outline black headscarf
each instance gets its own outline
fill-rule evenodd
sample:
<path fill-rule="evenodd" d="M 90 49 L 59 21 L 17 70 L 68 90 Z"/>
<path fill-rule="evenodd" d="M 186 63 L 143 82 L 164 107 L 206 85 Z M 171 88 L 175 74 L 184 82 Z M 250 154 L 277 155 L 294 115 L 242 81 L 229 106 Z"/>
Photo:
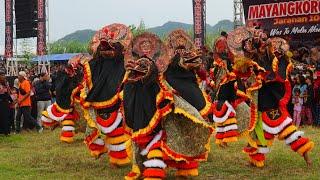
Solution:
<path fill-rule="evenodd" d="M 167 81 L 170 85 L 173 88 L 178 92 L 180 96 L 188 102 L 198 110 L 200 111 L 201 110 L 206 106 L 206 102 L 202 92 L 198 85 L 196 76 L 194 72 L 187 70 L 183 68 L 178 65 L 179 57 L 177 56 L 175 57 L 174 57 L 172 62 L 165 73 L 165 77 Z"/>

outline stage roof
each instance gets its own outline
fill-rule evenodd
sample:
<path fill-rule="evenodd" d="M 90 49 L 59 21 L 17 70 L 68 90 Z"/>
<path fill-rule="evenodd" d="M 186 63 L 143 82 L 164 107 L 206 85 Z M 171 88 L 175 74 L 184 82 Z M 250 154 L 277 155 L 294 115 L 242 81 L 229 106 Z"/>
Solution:
<path fill-rule="evenodd" d="M 35 62 L 42 60 L 57 61 L 67 61 L 71 58 L 81 53 L 66 53 L 64 54 L 53 54 L 41 56 L 38 56 L 33 58 L 32 61 L 37 61 Z"/>

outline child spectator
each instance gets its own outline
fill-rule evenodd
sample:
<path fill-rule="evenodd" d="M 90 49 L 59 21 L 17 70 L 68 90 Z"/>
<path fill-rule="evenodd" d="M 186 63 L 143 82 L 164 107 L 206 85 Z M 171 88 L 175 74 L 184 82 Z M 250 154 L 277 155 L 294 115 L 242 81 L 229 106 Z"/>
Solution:
<path fill-rule="evenodd" d="M 313 110 L 312 110 L 314 103 L 314 91 L 313 87 L 312 80 L 311 76 L 307 76 L 306 80 L 307 88 L 303 96 L 304 102 L 303 101 L 303 106 L 301 114 L 301 116 L 304 122 L 302 123 L 308 125 L 312 125 L 313 123 Z"/>
<path fill-rule="evenodd" d="M 303 100 L 300 95 L 300 90 L 299 88 L 295 88 L 294 91 L 294 97 L 292 98 L 292 102 L 294 105 L 293 121 L 296 126 L 299 127 L 301 122 L 301 112 L 302 108 Z"/>
<path fill-rule="evenodd" d="M 9 111 L 9 127 L 10 131 L 15 132 L 15 114 L 16 104 L 18 97 L 17 89 L 15 87 L 11 87 L 13 88 L 10 88 L 10 96 L 13 102 L 10 104 Z"/>

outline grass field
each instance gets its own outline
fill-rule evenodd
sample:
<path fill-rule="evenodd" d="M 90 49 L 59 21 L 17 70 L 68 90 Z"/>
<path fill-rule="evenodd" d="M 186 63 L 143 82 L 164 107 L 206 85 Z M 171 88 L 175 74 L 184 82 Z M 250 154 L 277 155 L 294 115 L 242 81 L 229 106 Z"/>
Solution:
<path fill-rule="evenodd" d="M 130 169 L 130 167 L 119 169 L 112 169 L 108 167 L 106 155 L 97 160 L 91 158 L 82 141 L 83 134 L 77 134 L 76 142 L 72 144 L 66 144 L 59 142 L 59 128 L 54 131 L 44 131 L 42 135 L 35 132 L 25 132 L 19 135 L 12 135 L 9 137 L 0 136 L 0 179 L 98 179 L 123 179 L 123 177 Z M 286 147 L 283 142 L 276 141 L 267 159 L 266 167 L 262 169 L 254 168 L 248 165 L 247 158 L 241 151 L 242 147 L 247 143 L 243 141 L 233 144 L 228 149 L 221 149 L 212 144 L 212 150 L 208 162 L 202 163 L 200 170 L 200 176 L 193 179 L 292 179 L 320 179 L 320 147 L 316 145 L 320 144 L 320 129 L 308 127 L 303 129 L 308 137 L 314 140 L 316 146 L 310 156 L 313 160 L 313 167 L 306 167 L 303 158 Z M 171 172 L 168 179 L 175 179 Z"/>

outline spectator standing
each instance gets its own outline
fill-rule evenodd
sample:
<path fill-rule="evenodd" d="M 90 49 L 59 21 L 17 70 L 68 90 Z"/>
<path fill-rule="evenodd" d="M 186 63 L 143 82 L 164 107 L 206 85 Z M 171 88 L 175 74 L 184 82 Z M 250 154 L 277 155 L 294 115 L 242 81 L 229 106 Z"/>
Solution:
<path fill-rule="evenodd" d="M 0 116 L 0 134 L 4 134 L 7 135 L 10 133 L 9 126 L 9 105 L 12 101 L 8 92 L 8 89 L 6 81 L 4 76 L 0 75 Z"/>
<path fill-rule="evenodd" d="M 29 81 L 27 79 L 27 75 L 24 71 L 20 71 L 18 76 L 19 82 L 19 88 L 18 99 L 17 104 L 18 102 L 18 107 L 16 119 L 16 129 L 17 133 L 20 133 L 21 129 L 20 124 L 21 122 L 21 118 L 22 114 L 24 118 L 24 122 L 28 122 L 32 124 L 37 128 L 38 132 L 42 132 L 43 129 L 31 115 L 31 96 L 30 98 L 31 92 L 31 85 Z"/>
<path fill-rule="evenodd" d="M 307 76 L 306 80 L 307 88 L 304 95 L 304 99 L 303 106 L 302 110 L 301 115 L 302 116 L 304 121 L 303 124 L 310 125 L 314 124 L 313 123 L 313 112 L 312 108 L 314 107 L 314 88 L 312 82 L 312 78 L 311 76 Z"/>
<path fill-rule="evenodd" d="M 39 124 L 41 121 L 41 115 L 42 111 L 46 110 L 49 105 L 50 107 L 51 103 L 51 95 L 50 93 L 51 85 L 49 82 L 49 77 L 47 73 L 41 73 L 40 76 L 40 80 L 36 83 L 35 84 L 35 92 L 37 104 L 37 112 L 38 114 L 37 119 Z"/>
<path fill-rule="evenodd" d="M 10 96 L 13 101 L 10 105 L 9 110 L 9 127 L 10 131 L 15 132 L 15 119 L 16 103 L 18 98 L 17 89 L 13 87 L 11 88 L 10 89 Z"/>
<path fill-rule="evenodd" d="M 298 127 L 300 126 L 301 120 L 301 112 L 302 108 L 303 100 L 300 95 L 300 90 L 299 88 L 295 88 L 294 91 L 294 97 L 292 98 L 292 102 L 294 105 L 294 109 L 293 118 L 294 124 Z"/>

